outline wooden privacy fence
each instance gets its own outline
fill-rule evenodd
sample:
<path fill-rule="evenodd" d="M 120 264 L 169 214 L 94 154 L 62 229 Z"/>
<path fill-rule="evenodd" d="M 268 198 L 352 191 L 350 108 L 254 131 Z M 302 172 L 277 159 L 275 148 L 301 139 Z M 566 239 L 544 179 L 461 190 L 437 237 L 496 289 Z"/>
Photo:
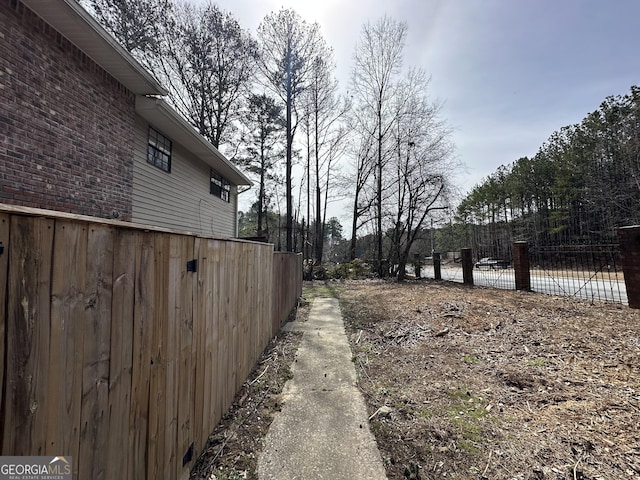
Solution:
<path fill-rule="evenodd" d="M 302 295 L 302 255 L 295 255 L 297 261 L 293 261 L 290 253 L 274 252 L 273 263 L 273 282 L 274 286 L 272 299 L 273 303 L 273 331 L 279 331 L 282 320 L 287 318 L 292 309 L 292 305 L 295 306 L 298 300 Z"/>
<path fill-rule="evenodd" d="M 0 206 L 0 241 L 4 250 L 0 255 L 0 382 L 3 386 L 0 398 L 1 455 L 72 455 L 74 478 L 140 479 L 187 478 L 191 466 L 266 345 L 296 303 L 301 291 L 301 256 L 292 254 L 274 254 L 272 245 L 205 238 L 158 229 L 141 228 L 121 222 L 104 221 L 24 208 Z"/>

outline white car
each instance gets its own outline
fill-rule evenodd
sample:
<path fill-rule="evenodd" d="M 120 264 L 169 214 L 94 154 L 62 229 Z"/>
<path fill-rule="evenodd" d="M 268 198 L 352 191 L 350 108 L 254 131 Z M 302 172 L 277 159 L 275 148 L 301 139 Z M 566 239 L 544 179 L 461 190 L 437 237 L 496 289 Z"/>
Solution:
<path fill-rule="evenodd" d="M 510 262 L 505 260 L 497 259 L 489 257 L 484 257 L 474 264 L 475 269 L 480 269 L 484 268 L 489 269 L 499 269 L 497 268 L 505 269 L 509 267 Z"/>

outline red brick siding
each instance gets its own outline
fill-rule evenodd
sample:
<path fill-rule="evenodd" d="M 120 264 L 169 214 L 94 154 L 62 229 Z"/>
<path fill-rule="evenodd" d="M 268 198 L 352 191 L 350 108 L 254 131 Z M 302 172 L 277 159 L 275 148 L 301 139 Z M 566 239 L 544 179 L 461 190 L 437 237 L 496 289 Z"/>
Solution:
<path fill-rule="evenodd" d="M 132 207 L 133 155 L 135 115 L 135 96 L 73 45 L 21 4 L 13 0 L 0 0 L 0 202 L 102 217 L 118 216 L 123 220 L 130 220 Z"/>

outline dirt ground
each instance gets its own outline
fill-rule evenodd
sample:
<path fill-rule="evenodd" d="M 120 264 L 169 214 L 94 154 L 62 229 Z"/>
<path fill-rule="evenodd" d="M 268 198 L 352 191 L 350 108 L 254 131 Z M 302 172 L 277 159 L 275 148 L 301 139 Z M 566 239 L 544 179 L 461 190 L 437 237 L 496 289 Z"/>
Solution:
<path fill-rule="evenodd" d="M 371 424 L 390 478 L 514 479 L 613 480 L 640 477 L 640 312 L 621 306 L 527 293 L 432 282 L 401 285 L 370 281 L 340 289 L 341 306 L 347 324 L 360 382 L 372 415 Z M 390 407 L 390 414 L 374 414 L 383 405 Z"/>
<path fill-rule="evenodd" d="M 280 410 L 280 395 L 285 384 L 292 376 L 290 367 L 294 360 L 302 335 L 299 331 L 294 333 L 280 332 L 270 343 L 242 388 L 236 395 L 232 406 L 209 437 L 207 445 L 191 471 L 190 480 L 226 480 L 257 479 L 257 465 L 258 455 L 262 451 L 264 438 L 276 412 Z M 290 320 L 306 321 L 310 307 L 308 302 L 303 301 L 295 313 L 291 315 Z"/>
<path fill-rule="evenodd" d="M 370 422 L 390 479 L 440 479 L 597 480 L 640 479 L 640 312 L 621 306 L 519 292 L 498 290 L 434 281 L 401 284 L 373 281 L 305 285 L 303 306 L 297 312 L 297 321 L 305 321 L 311 299 L 318 294 L 339 296 L 352 347 L 354 361 L 371 417 Z M 279 394 L 289 376 L 300 336 L 282 333 L 272 342 L 234 402 L 233 407 L 210 437 L 210 444 L 193 469 L 192 479 L 224 480 L 255 479 L 257 459 L 274 413 L 279 410 Z"/>

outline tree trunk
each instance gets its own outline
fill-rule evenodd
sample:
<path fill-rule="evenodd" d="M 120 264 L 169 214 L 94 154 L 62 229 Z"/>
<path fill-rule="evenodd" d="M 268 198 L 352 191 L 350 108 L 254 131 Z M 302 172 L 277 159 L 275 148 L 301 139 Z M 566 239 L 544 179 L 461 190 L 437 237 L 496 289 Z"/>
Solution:
<path fill-rule="evenodd" d="M 349 253 L 351 261 L 355 260 L 356 256 L 356 236 L 357 232 L 358 210 L 358 202 L 359 192 L 356 187 L 356 192 L 354 202 L 353 216 L 352 223 L 352 230 Z"/>
<path fill-rule="evenodd" d="M 378 104 L 378 139 L 377 166 L 377 190 L 376 188 L 377 201 L 377 252 L 378 274 L 380 278 L 386 276 L 383 267 L 383 250 L 382 213 L 382 142 L 383 138 L 382 131 L 382 106 Z"/>
<path fill-rule="evenodd" d="M 286 139 L 287 143 L 286 154 L 286 251 L 293 252 L 293 222 L 292 191 L 292 145 L 293 141 L 292 128 L 292 115 L 291 68 L 289 68 L 287 75 L 287 91 L 286 114 Z M 291 58 L 287 61 L 291 62 Z"/>
<path fill-rule="evenodd" d="M 264 206 L 265 184 L 265 162 L 264 140 L 262 138 L 260 148 L 261 146 L 261 157 L 260 180 L 258 200 L 257 225 L 257 230 L 256 235 L 259 237 L 263 236 L 263 210 Z"/>

